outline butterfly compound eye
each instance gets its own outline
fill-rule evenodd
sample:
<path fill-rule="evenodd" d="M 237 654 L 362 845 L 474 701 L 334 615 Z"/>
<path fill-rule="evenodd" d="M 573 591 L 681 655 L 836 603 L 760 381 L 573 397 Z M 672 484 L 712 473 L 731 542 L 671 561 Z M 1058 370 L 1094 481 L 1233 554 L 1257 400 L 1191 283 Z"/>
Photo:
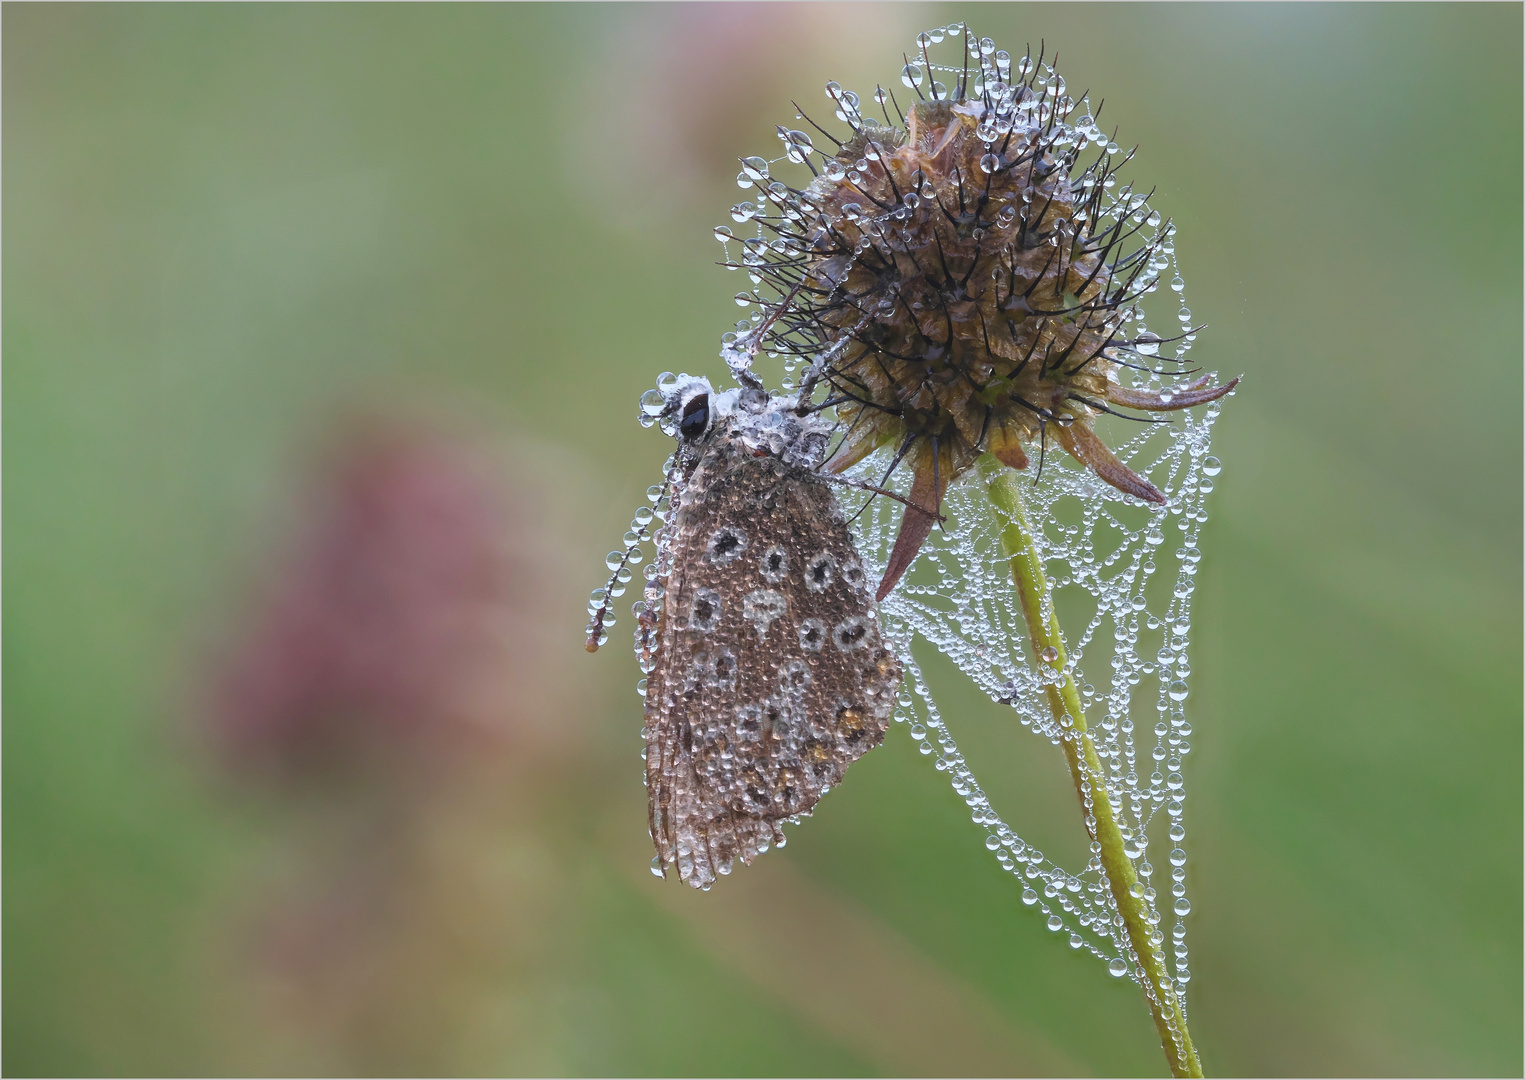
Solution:
<path fill-rule="evenodd" d="M 700 393 L 684 404 L 679 427 L 680 434 L 684 439 L 693 440 L 703 435 L 709 424 L 708 394 Z"/>

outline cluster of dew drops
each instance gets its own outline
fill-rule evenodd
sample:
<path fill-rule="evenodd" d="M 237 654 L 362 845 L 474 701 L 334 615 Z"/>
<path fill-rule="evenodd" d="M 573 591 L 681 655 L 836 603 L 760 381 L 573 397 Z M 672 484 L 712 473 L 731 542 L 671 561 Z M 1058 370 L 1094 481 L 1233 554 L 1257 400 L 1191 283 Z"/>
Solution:
<path fill-rule="evenodd" d="M 625 594 L 638 566 L 644 562 L 642 599 L 635 602 L 631 610 L 638 621 L 646 609 L 659 610 L 662 585 L 667 573 L 662 557 L 661 529 L 670 514 L 678 480 L 678 459 L 675 453 L 663 465 L 664 481 L 649 487 L 646 494 L 650 504 L 638 506 L 620 546 L 606 555 L 606 565 L 611 574 L 607 584 L 592 591 L 587 607 L 591 622 L 589 629 L 600 646 L 607 641 L 608 632 L 617 622 L 612 601 Z M 638 421 L 643 427 L 651 427 L 662 414 L 667 398 L 679 380 L 671 371 L 659 375 L 656 388 L 644 392 L 640 402 Z M 638 684 L 638 691 L 644 698 L 646 682 L 644 675 L 649 674 L 650 660 L 642 656 L 643 677 Z M 657 541 L 658 558 L 646 563 L 645 549 L 653 540 Z M 677 433 L 664 421 L 664 432 L 670 436 Z"/>

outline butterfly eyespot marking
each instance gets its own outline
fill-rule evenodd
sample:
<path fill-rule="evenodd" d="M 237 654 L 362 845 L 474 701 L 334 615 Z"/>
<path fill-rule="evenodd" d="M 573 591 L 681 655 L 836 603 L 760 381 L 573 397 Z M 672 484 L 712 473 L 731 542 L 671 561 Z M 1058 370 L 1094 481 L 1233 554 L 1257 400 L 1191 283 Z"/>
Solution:
<path fill-rule="evenodd" d="M 771 584 L 780 584 L 787 578 L 788 570 L 788 553 L 781 545 L 774 545 L 766 550 L 759 561 L 759 570 L 764 580 Z"/>
<path fill-rule="evenodd" d="M 719 593 L 713 589 L 697 589 L 691 608 L 688 626 L 690 630 L 708 634 L 716 629 L 719 623 L 722 611 L 722 602 Z"/>
<path fill-rule="evenodd" d="M 780 668 L 779 677 L 780 688 L 786 693 L 795 694 L 802 694 L 810 685 L 813 679 L 809 666 L 804 660 L 796 659 L 787 662 Z"/>
<path fill-rule="evenodd" d="M 734 688 L 736 681 L 738 669 L 737 660 L 732 650 L 728 648 L 722 648 L 717 651 L 712 664 L 710 680 L 711 684 L 717 688 L 727 690 Z"/>
<path fill-rule="evenodd" d="M 853 616 L 844 620 L 833 628 L 832 635 L 833 641 L 837 648 L 844 653 L 853 651 L 864 646 L 868 640 L 870 627 L 866 619 L 859 616 Z"/>
<path fill-rule="evenodd" d="M 706 556 L 709 562 L 717 566 L 727 565 L 739 558 L 746 548 L 748 541 L 745 533 L 731 527 L 724 527 L 715 531 L 708 542 Z"/>
<path fill-rule="evenodd" d="M 819 652 L 824 645 L 827 638 L 827 626 L 821 619 L 812 618 L 802 621 L 799 630 L 799 639 L 801 647 L 811 652 Z"/>
<path fill-rule="evenodd" d="M 801 759 L 817 777 L 828 775 L 831 770 L 831 750 L 824 741 L 813 738 L 806 741 L 801 750 Z"/>
<path fill-rule="evenodd" d="M 773 590 L 755 590 L 743 597 L 743 617 L 752 624 L 759 637 L 766 636 L 773 622 L 782 616 L 787 608 L 787 601 L 783 594 Z"/>
<path fill-rule="evenodd" d="M 833 556 L 828 552 L 822 552 L 808 562 L 805 572 L 805 580 L 807 588 L 813 592 L 820 592 L 829 587 L 833 580 L 836 562 Z"/>
<path fill-rule="evenodd" d="M 852 746 L 862 739 L 866 732 L 865 718 L 861 709 L 854 704 L 844 703 L 839 706 L 836 718 L 836 723 L 839 739 L 848 746 Z"/>
<path fill-rule="evenodd" d="M 764 721 L 763 710 L 758 704 L 749 704 L 736 707 L 737 725 L 737 736 L 740 741 L 750 743 L 758 742 L 762 738 Z"/>

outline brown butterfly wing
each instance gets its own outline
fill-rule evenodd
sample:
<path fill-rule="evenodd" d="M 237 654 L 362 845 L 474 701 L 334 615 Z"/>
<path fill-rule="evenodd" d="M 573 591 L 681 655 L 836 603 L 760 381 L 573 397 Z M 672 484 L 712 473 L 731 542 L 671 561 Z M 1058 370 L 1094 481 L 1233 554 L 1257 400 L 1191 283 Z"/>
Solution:
<path fill-rule="evenodd" d="M 810 472 L 752 452 L 724 434 L 716 437 L 688 479 L 669 529 L 669 576 L 655 631 L 655 665 L 648 679 L 646 702 L 647 776 L 651 831 L 662 867 L 677 866 L 681 879 L 699 888 L 740 858 L 745 864 L 781 838 L 780 821 L 809 811 L 854 760 L 881 742 L 893 710 L 902 667 L 881 640 L 874 602 L 849 531 L 828 485 Z"/>

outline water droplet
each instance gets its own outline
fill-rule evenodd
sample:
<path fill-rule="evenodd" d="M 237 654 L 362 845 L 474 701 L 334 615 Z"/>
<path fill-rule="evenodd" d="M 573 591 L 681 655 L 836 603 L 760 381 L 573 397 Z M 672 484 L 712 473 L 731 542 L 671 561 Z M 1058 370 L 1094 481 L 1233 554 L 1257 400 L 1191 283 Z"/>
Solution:
<path fill-rule="evenodd" d="M 814 151 L 813 142 L 805 132 L 791 129 L 784 129 L 781 125 L 778 129 L 778 136 L 785 143 L 787 159 L 798 164 L 806 161 L 810 153 Z"/>
<path fill-rule="evenodd" d="M 1040 657 L 1045 663 L 1052 664 L 1056 663 L 1060 657 L 1057 649 L 1051 645 L 1044 647 L 1040 653 Z"/>
<path fill-rule="evenodd" d="M 1114 977 L 1122 977 L 1126 975 L 1128 971 L 1128 965 L 1122 958 L 1114 958 L 1109 962 L 1108 969 L 1109 973 Z"/>
<path fill-rule="evenodd" d="M 1221 462 L 1214 456 L 1206 456 L 1202 462 L 1202 471 L 1205 476 L 1217 476 L 1221 471 Z"/>
<path fill-rule="evenodd" d="M 1001 162 L 999 157 L 992 153 L 983 155 L 979 161 L 979 165 L 982 171 L 988 174 L 994 173 L 1000 166 Z"/>

